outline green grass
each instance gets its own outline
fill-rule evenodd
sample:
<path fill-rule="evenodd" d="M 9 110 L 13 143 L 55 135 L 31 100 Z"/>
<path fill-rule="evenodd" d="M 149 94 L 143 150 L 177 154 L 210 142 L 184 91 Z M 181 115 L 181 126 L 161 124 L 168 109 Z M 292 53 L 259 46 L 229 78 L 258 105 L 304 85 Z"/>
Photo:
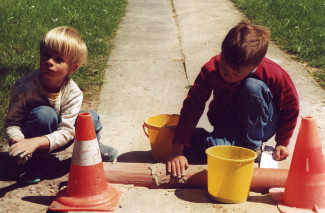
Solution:
<path fill-rule="evenodd" d="M 38 68 L 39 64 L 39 43 L 44 34 L 51 29 L 58 26 L 67 25 L 72 26 L 79 30 L 88 48 L 89 55 L 87 64 L 80 68 L 72 77 L 84 92 L 86 101 L 98 96 L 98 92 L 103 81 L 103 75 L 107 57 L 108 57 L 112 46 L 112 41 L 119 23 L 124 16 L 127 3 L 127 0 L 94 0 L 90 1 L 76 0 L 54 0 L 50 1 L 36 0 L 1 0 L 0 9 L 0 111 L 0 148 L 5 143 L 4 132 L 4 118 L 7 112 L 11 89 L 15 81 L 26 74 Z"/>
<path fill-rule="evenodd" d="M 239 9 L 243 11 L 245 15 L 255 23 L 269 27 L 272 33 L 272 39 L 282 48 L 292 54 L 296 55 L 299 60 L 313 67 L 319 68 L 318 72 L 313 73 L 316 79 L 324 89 L 325 87 L 325 7 L 325 0 L 268 0 L 264 1 L 258 0 L 233 0 Z"/>

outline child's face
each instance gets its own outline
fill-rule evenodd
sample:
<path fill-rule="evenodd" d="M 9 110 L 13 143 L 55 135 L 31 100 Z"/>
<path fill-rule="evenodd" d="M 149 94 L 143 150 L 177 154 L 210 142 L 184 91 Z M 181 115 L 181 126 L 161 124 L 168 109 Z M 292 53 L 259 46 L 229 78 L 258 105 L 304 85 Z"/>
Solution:
<path fill-rule="evenodd" d="M 239 71 L 234 70 L 224 63 L 223 64 L 222 59 L 219 64 L 220 75 L 226 83 L 233 83 L 238 82 L 242 80 L 248 76 L 248 74 L 254 70 L 256 66 L 254 65 L 253 65 L 246 67 L 241 68 Z"/>
<path fill-rule="evenodd" d="M 74 70 L 71 67 L 68 63 L 67 59 L 61 55 L 57 53 L 45 50 L 43 50 L 42 52 L 41 50 L 40 61 L 40 68 L 42 77 L 48 79 L 48 80 L 59 81 L 63 81 L 68 75 L 73 73 Z"/>

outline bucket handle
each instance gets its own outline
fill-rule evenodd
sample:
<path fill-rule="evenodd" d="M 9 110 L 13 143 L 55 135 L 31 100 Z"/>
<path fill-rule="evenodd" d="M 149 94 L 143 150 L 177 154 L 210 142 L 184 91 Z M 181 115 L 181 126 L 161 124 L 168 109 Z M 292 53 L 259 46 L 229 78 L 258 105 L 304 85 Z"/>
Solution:
<path fill-rule="evenodd" d="M 143 129 L 143 130 L 146 136 L 149 138 L 149 134 L 146 132 L 145 127 L 145 123 L 142 125 Z"/>

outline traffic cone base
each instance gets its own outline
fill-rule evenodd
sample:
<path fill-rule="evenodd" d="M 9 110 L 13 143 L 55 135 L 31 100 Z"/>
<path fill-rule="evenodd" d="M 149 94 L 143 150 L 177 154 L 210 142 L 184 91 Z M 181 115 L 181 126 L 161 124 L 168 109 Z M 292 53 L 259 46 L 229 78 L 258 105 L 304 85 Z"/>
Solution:
<path fill-rule="evenodd" d="M 272 198 L 272 199 L 278 203 L 278 208 L 280 212 L 285 213 L 325 213 L 325 209 L 319 209 L 316 204 L 313 208 L 314 209 L 307 209 L 292 207 L 286 205 L 283 201 L 284 192 L 285 188 L 272 188 L 269 190 L 269 194 Z"/>
<path fill-rule="evenodd" d="M 57 198 L 50 206 L 50 210 L 55 211 L 115 211 L 118 206 L 121 193 L 114 188 L 108 185 L 108 190 L 97 196 L 87 197 L 70 197 L 68 193 L 66 188 L 57 194 Z"/>
<path fill-rule="evenodd" d="M 118 205 L 121 193 L 110 185 L 107 182 L 100 153 L 99 147 L 90 113 L 80 113 L 77 122 L 76 134 L 70 169 L 68 182 L 68 186 L 57 194 L 56 198 L 50 206 L 50 210 L 57 211 L 112 211 L 116 209 Z"/>

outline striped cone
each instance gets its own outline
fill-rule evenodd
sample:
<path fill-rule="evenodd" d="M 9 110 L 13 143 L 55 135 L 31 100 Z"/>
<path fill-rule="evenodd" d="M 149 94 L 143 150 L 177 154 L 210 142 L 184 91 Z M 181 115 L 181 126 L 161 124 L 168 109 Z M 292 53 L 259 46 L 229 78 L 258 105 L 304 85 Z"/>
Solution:
<path fill-rule="evenodd" d="M 270 189 L 270 196 L 280 204 L 278 206 L 281 212 L 307 212 L 325 212 L 325 160 L 316 122 L 317 121 L 313 118 L 309 116 L 302 119 L 289 171 L 286 183 L 285 188 L 276 188 Z"/>
<path fill-rule="evenodd" d="M 90 113 L 82 113 L 78 115 L 76 134 L 68 182 L 68 186 L 57 194 L 55 201 L 53 201 L 49 210 L 58 211 L 111 211 L 115 210 L 119 202 L 120 194 L 117 190 L 107 183 L 106 177 L 104 172 L 103 165 L 98 144 L 95 131 Z"/>

